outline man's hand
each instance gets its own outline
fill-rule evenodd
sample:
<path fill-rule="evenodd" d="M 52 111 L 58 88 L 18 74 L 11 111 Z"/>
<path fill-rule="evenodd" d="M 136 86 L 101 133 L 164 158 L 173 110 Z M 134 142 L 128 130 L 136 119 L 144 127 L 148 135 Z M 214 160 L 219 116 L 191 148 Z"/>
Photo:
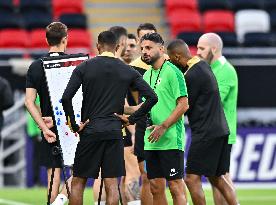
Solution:
<path fill-rule="evenodd" d="M 118 117 L 118 119 L 119 117 L 122 122 L 123 122 L 123 126 L 126 127 L 130 125 L 128 118 L 126 116 L 117 114 L 118 113 L 114 113 L 114 115 Z"/>
<path fill-rule="evenodd" d="M 78 133 L 82 131 L 89 122 L 89 119 L 84 122 L 86 123 L 80 122 Z"/>
<path fill-rule="evenodd" d="M 167 129 L 168 128 L 163 125 L 153 125 L 147 128 L 148 129 L 153 130 L 150 134 L 148 138 L 148 141 L 152 143 L 154 143 L 158 141 L 162 135 L 166 132 Z"/>
<path fill-rule="evenodd" d="M 53 127 L 54 125 L 52 117 L 42 117 L 43 120 L 46 125 L 49 129 Z"/>
<path fill-rule="evenodd" d="M 56 142 L 56 134 L 49 129 L 44 130 L 42 131 L 43 133 L 43 135 L 48 143 L 51 143 Z"/>

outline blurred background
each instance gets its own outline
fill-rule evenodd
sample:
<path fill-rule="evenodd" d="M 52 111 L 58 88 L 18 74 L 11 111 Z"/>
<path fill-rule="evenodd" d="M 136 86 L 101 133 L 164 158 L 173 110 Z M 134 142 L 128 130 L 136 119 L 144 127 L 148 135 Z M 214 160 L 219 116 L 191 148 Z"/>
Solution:
<path fill-rule="evenodd" d="M 136 34 L 136 30 L 139 24 L 149 22 L 154 24 L 166 43 L 175 38 L 181 38 L 188 44 L 193 54 L 196 54 L 197 41 L 202 34 L 208 32 L 214 32 L 220 35 L 224 44 L 223 55 L 235 66 L 239 80 L 238 113 L 238 139 L 232 150 L 231 174 L 238 189 L 238 194 L 241 204 L 276 204 L 276 0 L 132 0 L 0 0 L 0 76 L 8 80 L 13 90 L 15 103 L 13 107 L 3 112 L 4 120 L 2 131 L 2 143 L 0 149 L 0 204 L 40 204 L 46 202 L 46 174 L 44 169 L 37 167 L 36 162 L 39 151 L 40 133 L 32 129 L 30 118 L 25 111 L 24 104 L 25 76 L 31 62 L 47 53 L 47 45 L 45 41 L 45 28 L 51 21 L 61 21 L 69 27 L 69 37 L 67 53 L 88 53 L 92 56 L 96 55 L 95 43 L 97 35 L 102 31 L 116 25 L 123 26 L 131 33 Z M 212 204 L 211 194 L 207 200 L 208 204 Z M 87 198 L 91 199 L 92 191 L 88 191 Z M 29 194 L 36 199 L 32 201 L 28 198 Z"/>

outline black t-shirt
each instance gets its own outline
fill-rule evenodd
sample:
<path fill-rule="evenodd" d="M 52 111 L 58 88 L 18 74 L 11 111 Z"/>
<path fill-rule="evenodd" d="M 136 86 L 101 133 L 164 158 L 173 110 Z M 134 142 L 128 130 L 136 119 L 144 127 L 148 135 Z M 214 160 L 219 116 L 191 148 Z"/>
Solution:
<path fill-rule="evenodd" d="M 189 122 L 192 132 L 192 140 L 200 140 L 204 138 L 211 138 L 220 137 L 224 136 L 229 135 L 229 131 L 223 109 L 220 98 L 219 93 L 217 82 L 213 73 L 210 67 L 205 61 L 200 61 L 195 64 L 186 72 L 185 77 L 189 98 L 189 108 L 187 113 Z"/>
<path fill-rule="evenodd" d="M 114 130 L 121 130 L 122 124 L 120 120 L 113 113 L 123 114 L 125 99 L 128 89 L 131 87 L 138 90 L 147 100 L 141 107 L 142 108 L 129 117 L 129 122 L 134 123 L 147 113 L 157 101 L 157 97 L 155 93 L 143 79 L 139 73 L 124 63 L 120 60 L 116 58 L 105 56 L 98 56 L 82 63 L 74 70 L 66 89 L 62 98 L 62 102 L 66 116 L 70 118 L 71 125 L 73 130 L 78 130 L 78 126 L 76 124 L 72 104 L 72 99 L 79 87 L 82 85 L 83 97 L 81 116 L 82 116 L 82 121 L 90 120 L 83 133 L 89 133 L 104 132 Z"/>
<path fill-rule="evenodd" d="M 36 89 L 40 99 L 40 104 L 42 115 L 43 116 L 54 116 L 50 101 L 49 93 L 44 70 L 42 60 L 40 59 L 36 59 L 30 66 L 27 73 L 26 80 L 26 88 L 32 88 Z M 60 55 L 66 55 L 62 52 L 61 52 L 57 54 Z M 45 56 L 49 56 L 54 54 L 53 53 L 49 53 Z"/>

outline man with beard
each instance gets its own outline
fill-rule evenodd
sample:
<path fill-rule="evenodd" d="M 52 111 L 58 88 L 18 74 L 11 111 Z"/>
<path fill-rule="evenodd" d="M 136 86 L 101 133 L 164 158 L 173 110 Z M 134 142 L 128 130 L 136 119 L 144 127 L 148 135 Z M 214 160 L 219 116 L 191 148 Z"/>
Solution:
<path fill-rule="evenodd" d="M 178 205 L 186 204 L 186 199 L 184 189 L 184 183 L 183 179 L 184 173 L 184 152 L 185 132 L 183 114 L 189 109 L 187 91 L 185 81 L 183 75 L 179 69 L 164 58 L 164 42 L 161 36 L 157 33 L 148 33 L 143 36 L 140 41 L 142 56 L 142 60 L 152 67 L 144 73 L 144 78 L 156 93 L 159 99 L 157 103 L 148 114 L 147 119 L 147 129 L 145 133 L 144 140 L 145 146 L 144 146 L 147 171 L 147 175 L 150 181 L 150 187 L 153 198 L 153 205 L 164 205 L 168 204 L 165 193 L 166 181 L 167 180 L 173 200 L 173 204 Z"/>
<path fill-rule="evenodd" d="M 230 130 L 230 134 L 228 138 L 227 155 L 226 163 L 227 165 L 227 172 L 224 176 L 225 178 L 232 187 L 233 190 L 235 190 L 234 185 L 232 181 L 229 173 L 230 163 L 231 150 L 232 146 L 236 141 L 237 119 L 237 105 L 238 85 L 238 81 L 237 74 L 234 68 L 225 58 L 222 54 L 223 43 L 221 39 L 217 34 L 213 33 L 206 33 L 200 37 L 197 47 L 197 55 L 201 58 L 207 61 L 210 65 L 218 83 L 219 90 L 222 103 L 227 122 Z M 213 186 L 212 185 L 214 201 L 216 205 L 225 205 L 227 204 L 220 191 Z"/>
<path fill-rule="evenodd" d="M 221 102 L 217 83 L 214 75 L 209 65 L 205 62 L 201 60 L 197 56 L 192 57 L 188 47 L 184 41 L 180 40 L 174 40 L 167 47 L 171 62 L 185 70 L 185 79 L 187 83 L 189 98 L 189 110 L 187 113 L 192 134 L 192 139 L 188 154 L 186 168 L 186 174 L 185 181 L 190 192 L 192 199 L 194 205 L 205 205 L 206 203 L 201 180 L 202 175 L 208 177 L 210 183 L 220 191 L 229 205 L 237 205 L 238 203 L 234 191 L 224 177 L 227 171 L 227 145 L 229 131 Z"/>

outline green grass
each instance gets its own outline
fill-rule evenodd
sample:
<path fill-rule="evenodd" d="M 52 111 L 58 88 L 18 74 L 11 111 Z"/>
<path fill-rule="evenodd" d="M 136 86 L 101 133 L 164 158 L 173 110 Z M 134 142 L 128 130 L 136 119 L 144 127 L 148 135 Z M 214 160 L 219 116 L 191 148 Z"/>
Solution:
<path fill-rule="evenodd" d="M 25 203 L 31 205 L 41 205 L 46 204 L 46 188 L 19 189 L 21 188 L 6 188 L 4 189 L 0 189 L 0 204 L 3 205 L 9 205 L 9 204 L 1 202 L 1 199 L 10 200 L 17 202 Z M 237 192 L 239 199 L 241 205 L 276 205 L 276 189 L 238 189 Z M 90 205 L 94 203 L 91 203 L 93 199 L 92 194 L 92 189 L 87 187 L 84 196 L 84 205 Z M 205 192 L 207 203 L 209 205 L 213 205 L 212 195 L 211 194 L 211 190 L 206 189 Z M 167 189 L 167 193 L 169 204 L 172 204 L 172 200 L 168 190 Z M 190 204 L 192 204 L 191 202 L 190 200 Z"/>

